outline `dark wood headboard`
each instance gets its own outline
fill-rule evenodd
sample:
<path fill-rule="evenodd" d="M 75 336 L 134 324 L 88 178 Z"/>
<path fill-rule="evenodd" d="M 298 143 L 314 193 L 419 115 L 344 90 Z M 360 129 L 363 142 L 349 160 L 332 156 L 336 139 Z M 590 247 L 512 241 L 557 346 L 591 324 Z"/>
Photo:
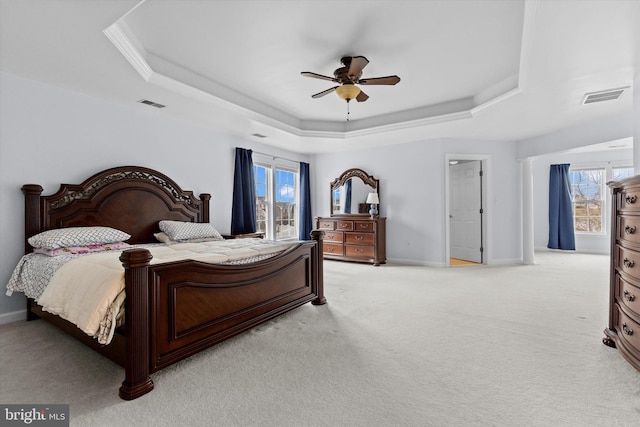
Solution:
<path fill-rule="evenodd" d="M 78 226 L 108 226 L 124 231 L 132 236 L 128 242 L 133 244 L 155 242 L 153 234 L 158 231 L 157 224 L 162 219 L 195 222 L 209 222 L 209 210 L 210 194 L 205 193 L 196 198 L 191 191 L 182 190 L 173 180 L 161 173 L 149 168 L 134 166 L 123 166 L 105 170 L 94 175 L 78 185 L 62 184 L 55 194 L 48 196 L 41 196 L 43 189 L 40 185 L 28 184 L 21 187 L 25 197 L 25 253 L 31 252 L 31 248 L 26 239 L 40 232 L 55 228 Z"/>

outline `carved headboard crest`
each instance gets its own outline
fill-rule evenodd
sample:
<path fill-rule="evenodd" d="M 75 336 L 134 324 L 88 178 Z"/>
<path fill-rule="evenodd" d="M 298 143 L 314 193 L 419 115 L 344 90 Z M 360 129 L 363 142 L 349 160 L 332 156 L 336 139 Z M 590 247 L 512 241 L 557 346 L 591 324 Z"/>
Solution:
<path fill-rule="evenodd" d="M 50 209 L 58 209 L 68 205 L 75 200 L 88 200 L 98 191 L 107 185 L 116 181 L 128 179 L 139 180 L 147 180 L 167 190 L 168 193 L 172 195 L 174 199 L 192 206 L 194 205 L 194 198 L 185 196 L 176 184 L 150 170 L 141 170 L 141 168 L 134 167 L 129 170 L 120 170 L 116 172 L 105 175 L 100 174 L 95 182 L 91 183 L 91 178 L 86 182 L 87 186 L 81 190 L 71 190 L 61 199 L 50 204 Z"/>

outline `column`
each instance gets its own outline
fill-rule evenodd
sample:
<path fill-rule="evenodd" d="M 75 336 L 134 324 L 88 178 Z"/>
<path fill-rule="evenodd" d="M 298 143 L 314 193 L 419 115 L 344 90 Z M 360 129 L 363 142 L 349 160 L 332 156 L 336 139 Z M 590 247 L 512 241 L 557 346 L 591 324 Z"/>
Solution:
<path fill-rule="evenodd" d="M 527 158 L 521 161 L 522 177 L 522 219 L 523 223 L 522 227 L 523 233 L 522 238 L 523 252 L 523 263 L 527 265 L 531 265 L 535 264 L 534 253 L 534 213 L 533 190 L 533 158 Z"/>

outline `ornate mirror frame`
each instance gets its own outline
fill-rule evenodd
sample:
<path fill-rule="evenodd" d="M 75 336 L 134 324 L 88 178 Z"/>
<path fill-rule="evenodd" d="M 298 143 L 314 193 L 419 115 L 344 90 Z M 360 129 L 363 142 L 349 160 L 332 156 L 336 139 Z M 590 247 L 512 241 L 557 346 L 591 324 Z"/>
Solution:
<path fill-rule="evenodd" d="M 380 194 L 379 180 L 365 171 L 358 168 L 351 168 L 344 172 L 330 184 L 330 216 L 371 216 L 367 213 L 334 213 L 333 196 L 333 192 L 343 186 L 350 178 L 358 178 L 363 181 L 364 184 L 370 187 L 377 192 L 380 198 L 379 192 Z"/>

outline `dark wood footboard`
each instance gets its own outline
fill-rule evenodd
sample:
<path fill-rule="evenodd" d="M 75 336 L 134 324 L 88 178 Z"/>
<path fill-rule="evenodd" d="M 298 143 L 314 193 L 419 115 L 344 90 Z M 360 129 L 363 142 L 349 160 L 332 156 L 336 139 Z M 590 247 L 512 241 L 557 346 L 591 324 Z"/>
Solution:
<path fill-rule="evenodd" d="M 150 265 L 151 255 L 146 249 L 133 249 L 122 253 L 121 260 L 125 268 L 126 304 L 126 335 L 125 380 L 120 389 L 120 397 L 127 400 L 134 399 L 152 390 L 153 384 L 150 374 L 192 355 L 305 303 L 324 304 L 322 265 L 322 232 L 314 232 L 312 241 L 301 243 L 273 258 L 250 265 L 217 265 L 188 260 L 154 265 Z"/>

